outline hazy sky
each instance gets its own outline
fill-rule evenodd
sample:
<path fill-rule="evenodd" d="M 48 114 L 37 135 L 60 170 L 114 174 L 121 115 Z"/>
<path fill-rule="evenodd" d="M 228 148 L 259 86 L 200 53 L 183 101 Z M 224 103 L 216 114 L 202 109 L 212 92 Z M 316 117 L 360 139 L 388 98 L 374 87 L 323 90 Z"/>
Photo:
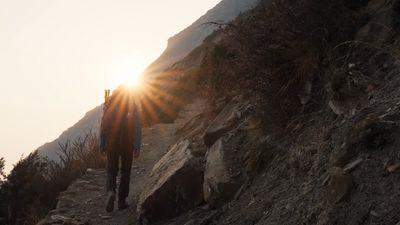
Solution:
<path fill-rule="evenodd" d="M 135 76 L 160 55 L 166 46 L 168 38 L 188 26 L 207 11 L 217 4 L 221 0 L 0 0 L 0 83 L 1 87 L 0 116 L 0 155 L 6 158 L 8 170 L 23 154 L 27 154 L 43 144 L 56 138 L 65 130 L 83 117 L 84 113 L 102 103 L 104 88 L 113 88 L 131 76 Z"/>

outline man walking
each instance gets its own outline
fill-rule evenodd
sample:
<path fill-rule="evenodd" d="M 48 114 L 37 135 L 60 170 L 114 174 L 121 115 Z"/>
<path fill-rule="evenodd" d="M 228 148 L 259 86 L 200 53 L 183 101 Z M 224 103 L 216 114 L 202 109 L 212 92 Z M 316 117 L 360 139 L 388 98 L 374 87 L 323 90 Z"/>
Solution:
<path fill-rule="evenodd" d="M 118 192 L 118 209 L 122 210 L 128 207 L 126 200 L 129 194 L 130 175 L 133 157 L 139 158 L 141 141 L 141 133 L 140 112 L 135 100 L 135 97 L 130 89 L 126 87 L 121 86 L 114 91 L 110 97 L 110 91 L 106 89 L 105 96 L 105 100 L 101 125 L 101 137 L 100 149 L 102 153 L 106 153 L 107 157 L 107 182 L 106 186 L 107 190 L 106 211 L 111 213 L 114 208 L 114 204 L 116 197 L 116 190 L 117 188 L 116 179 L 120 168 L 121 177 Z"/>

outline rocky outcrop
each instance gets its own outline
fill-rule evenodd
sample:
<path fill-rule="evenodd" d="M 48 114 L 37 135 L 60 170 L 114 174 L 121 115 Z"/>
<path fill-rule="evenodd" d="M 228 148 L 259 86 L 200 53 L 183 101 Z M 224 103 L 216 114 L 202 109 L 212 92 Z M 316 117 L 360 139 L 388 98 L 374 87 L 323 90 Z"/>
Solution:
<path fill-rule="evenodd" d="M 206 162 L 203 189 L 205 201 L 213 208 L 217 208 L 232 200 L 236 193 L 246 180 L 246 161 L 244 160 L 249 154 L 250 146 L 252 146 L 249 136 L 248 122 L 249 118 L 245 118 L 252 106 L 249 102 L 245 101 L 239 96 L 227 104 L 223 109 L 216 117 L 206 130 L 203 139 L 206 146 L 209 147 L 206 157 Z"/>
<path fill-rule="evenodd" d="M 220 139 L 210 148 L 207 157 L 205 172 L 204 177 L 204 181 L 203 188 L 205 201 L 212 207 L 218 207 L 222 205 L 228 201 L 232 199 L 235 193 L 240 186 L 239 182 L 232 178 L 232 175 L 229 170 L 229 163 L 224 155 L 225 154 L 223 141 Z"/>
<path fill-rule="evenodd" d="M 204 142 L 208 148 L 209 147 L 210 147 L 220 138 L 227 132 L 232 129 L 233 129 L 241 115 L 240 115 L 238 102 L 234 101 L 229 102 L 224 108 L 218 115 L 207 129 L 204 135 Z"/>
<path fill-rule="evenodd" d="M 182 137 L 162 158 L 154 167 L 138 203 L 138 213 L 144 224 L 173 218 L 195 207 L 205 200 L 210 207 L 217 208 L 232 200 L 237 192 L 246 180 L 246 162 L 245 158 L 248 153 L 248 148 L 239 148 L 243 142 L 247 146 L 249 130 L 246 116 L 249 112 L 251 105 L 249 101 L 245 101 L 242 97 L 237 97 L 228 103 L 208 126 L 208 118 L 202 113 L 185 123 L 178 130 L 176 134 Z"/>
<path fill-rule="evenodd" d="M 203 201 L 202 182 L 203 184 L 203 169 L 199 159 L 195 158 L 191 153 L 189 141 L 183 140 L 171 148 L 168 152 L 154 167 L 151 173 L 149 180 L 145 186 L 143 193 L 141 194 L 138 206 L 138 212 L 142 221 L 152 222 L 165 219 L 169 219 L 198 205 Z"/>

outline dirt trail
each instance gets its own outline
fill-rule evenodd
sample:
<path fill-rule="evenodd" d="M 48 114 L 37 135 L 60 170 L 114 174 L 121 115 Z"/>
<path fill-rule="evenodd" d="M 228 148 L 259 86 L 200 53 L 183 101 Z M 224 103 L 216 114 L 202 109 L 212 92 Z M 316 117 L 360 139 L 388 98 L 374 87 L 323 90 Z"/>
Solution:
<path fill-rule="evenodd" d="M 51 211 L 43 224 L 79 224 L 112 225 L 124 225 L 137 224 L 136 204 L 144 184 L 155 163 L 164 155 L 171 145 L 180 137 L 175 134 L 178 129 L 193 117 L 199 114 L 204 106 L 204 101 L 198 100 L 191 104 L 186 106 L 179 115 L 175 122 L 170 124 L 158 124 L 148 128 L 143 129 L 142 151 L 139 159 L 134 160 L 131 173 L 131 177 L 130 194 L 128 198 L 129 207 L 121 211 L 115 210 L 111 213 L 106 213 L 104 209 L 104 204 L 106 197 L 105 187 L 106 179 L 106 174 L 105 170 L 100 170 L 88 169 L 85 175 L 72 184 L 67 190 L 60 195 L 56 209 Z"/>

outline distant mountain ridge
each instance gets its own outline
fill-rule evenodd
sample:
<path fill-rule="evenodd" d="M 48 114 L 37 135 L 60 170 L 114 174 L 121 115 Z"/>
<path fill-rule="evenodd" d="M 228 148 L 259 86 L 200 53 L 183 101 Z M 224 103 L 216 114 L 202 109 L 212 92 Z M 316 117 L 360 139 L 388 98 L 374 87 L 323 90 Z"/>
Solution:
<path fill-rule="evenodd" d="M 165 51 L 146 69 L 145 73 L 149 75 L 156 75 L 162 72 L 166 69 L 170 67 L 175 63 L 181 60 L 204 41 L 207 37 L 215 31 L 219 27 L 208 25 L 204 25 L 204 23 L 211 22 L 227 23 L 235 19 L 241 13 L 253 8 L 259 0 L 222 0 L 222 1 L 200 18 L 191 25 L 168 40 L 168 45 Z M 98 106 L 85 114 L 85 115 L 82 119 L 62 133 L 57 139 L 45 144 L 37 149 L 40 155 L 48 158 L 52 160 L 58 160 L 59 143 L 64 143 L 68 140 L 75 140 L 84 134 L 86 130 L 91 130 L 94 132 L 99 132 L 101 118 L 102 116 L 102 106 Z"/>
<path fill-rule="evenodd" d="M 241 13 L 247 11 L 255 6 L 258 0 L 223 0 L 196 21 L 191 25 L 168 40 L 168 45 L 165 51 L 146 69 L 145 74 L 151 75 L 160 73 L 177 62 L 182 59 L 194 49 L 202 43 L 205 38 L 218 28 L 217 26 L 208 25 L 205 23 L 211 22 L 226 23 L 232 21 Z"/>
<path fill-rule="evenodd" d="M 98 134 L 100 128 L 100 124 L 103 111 L 102 105 L 96 107 L 85 114 L 84 117 L 71 127 L 65 131 L 56 139 L 50 142 L 45 144 L 37 149 L 40 155 L 48 158 L 52 160 L 58 160 L 59 147 L 59 143 L 64 144 L 68 140 L 75 140 L 80 137 L 86 132 L 90 130 Z"/>

